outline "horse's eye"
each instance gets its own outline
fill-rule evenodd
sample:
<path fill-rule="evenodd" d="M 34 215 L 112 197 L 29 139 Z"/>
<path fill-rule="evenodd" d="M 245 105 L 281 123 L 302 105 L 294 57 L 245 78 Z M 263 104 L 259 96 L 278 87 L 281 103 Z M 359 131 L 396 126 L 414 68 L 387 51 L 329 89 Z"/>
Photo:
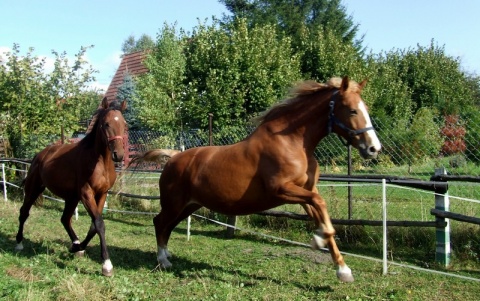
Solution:
<path fill-rule="evenodd" d="M 350 109 L 350 115 L 353 116 L 357 115 L 357 111 L 354 109 Z"/>

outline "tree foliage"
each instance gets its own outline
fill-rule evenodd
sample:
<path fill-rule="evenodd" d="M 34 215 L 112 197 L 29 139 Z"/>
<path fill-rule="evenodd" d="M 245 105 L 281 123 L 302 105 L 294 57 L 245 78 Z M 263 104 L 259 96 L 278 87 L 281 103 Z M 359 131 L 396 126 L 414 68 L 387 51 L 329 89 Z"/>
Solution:
<path fill-rule="evenodd" d="M 183 84 L 185 76 L 186 60 L 184 52 L 184 45 L 187 40 L 184 36 L 183 32 L 178 33 L 175 25 L 165 24 L 157 36 L 157 40 L 155 46 L 144 61 L 145 66 L 149 69 L 148 73 L 140 76 L 137 83 L 138 87 L 138 94 L 134 101 L 134 105 L 138 112 L 138 118 L 141 124 L 153 129 L 167 131 L 181 127 L 182 123 L 181 118 L 182 97 L 185 89 Z"/>
<path fill-rule="evenodd" d="M 122 47 L 122 52 L 125 54 L 129 54 L 135 52 L 145 50 L 149 50 L 155 47 L 155 41 L 149 36 L 145 34 L 142 34 L 139 39 L 136 39 L 134 35 L 130 35 L 123 43 L 121 49 Z"/>
<path fill-rule="evenodd" d="M 210 26 L 200 25 L 195 29 L 187 45 L 187 70 L 186 77 L 187 87 L 185 99 L 185 111 L 192 120 L 191 125 L 195 127 L 205 127 L 208 121 L 207 114 L 211 111 L 215 116 L 215 125 L 220 127 L 238 125 L 243 126 L 253 116 L 266 109 L 285 94 L 287 86 L 300 78 L 298 57 L 292 53 L 289 38 L 278 39 L 275 27 L 268 25 L 249 28 L 245 19 L 239 19 L 232 23 L 218 27 L 216 23 Z"/>
<path fill-rule="evenodd" d="M 75 61 L 70 66 L 66 53 L 52 52 L 55 57 L 53 72 L 47 73 L 45 69 L 45 60 L 33 55 L 33 48 L 30 48 L 26 55 L 20 56 L 20 48 L 18 44 L 14 44 L 12 52 L 7 54 L 5 64 L 0 66 L 0 86 L 1 112 L 2 118 L 5 123 L 5 133 L 11 143 L 14 155 L 20 158 L 31 157 L 35 153 L 60 137 L 62 126 L 66 133 L 72 133 L 80 127 L 79 121 L 88 118 L 91 113 L 84 108 L 90 108 L 98 106 L 99 95 L 86 92 L 89 82 L 94 80 L 93 74 L 94 70 L 86 64 L 84 57 L 87 47 L 82 47 L 75 57 Z"/>
<path fill-rule="evenodd" d="M 305 29 L 316 29 L 320 27 L 330 32 L 334 33 L 343 42 L 351 44 L 357 44 L 361 43 L 361 39 L 355 41 L 358 30 L 358 24 L 353 23 L 353 18 L 346 13 L 346 8 L 342 5 L 340 0 L 237 0 L 220 0 L 232 14 L 231 16 L 224 16 L 224 21 L 229 23 L 233 21 L 237 18 L 245 18 L 251 27 L 262 25 L 277 25 L 279 32 L 289 37 L 293 40 L 293 45 L 297 46 L 301 44 L 303 33 Z"/>

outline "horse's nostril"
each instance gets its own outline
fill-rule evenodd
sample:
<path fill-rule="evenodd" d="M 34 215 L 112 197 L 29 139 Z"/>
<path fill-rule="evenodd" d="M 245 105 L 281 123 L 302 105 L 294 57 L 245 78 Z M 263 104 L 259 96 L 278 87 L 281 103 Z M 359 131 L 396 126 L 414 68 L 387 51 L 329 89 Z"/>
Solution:
<path fill-rule="evenodd" d="M 369 152 L 372 153 L 377 153 L 377 151 L 375 147 L 373 146 L 372 145 L 369 149 Z"/>

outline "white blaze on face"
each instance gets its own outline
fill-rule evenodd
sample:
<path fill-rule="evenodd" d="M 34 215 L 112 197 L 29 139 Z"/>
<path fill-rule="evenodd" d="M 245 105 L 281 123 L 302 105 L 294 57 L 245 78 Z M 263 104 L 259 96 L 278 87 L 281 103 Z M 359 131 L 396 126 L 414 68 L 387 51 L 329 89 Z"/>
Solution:
<path fill-rule="evenodd" d="M 372 144 L 369 146 L 373 146 L 377 152 L 381 150 L 381 144 L 374 130 L 370 130 L 365 133 L 370 139 L 371 143 Z M 365 127 L 367 128 L 369 127 L 373 127 L 371 120 L 364 102 L 362 100 L 359 104 L 359 109 L 363 114 L 365 118 L 366 123 Z"/>

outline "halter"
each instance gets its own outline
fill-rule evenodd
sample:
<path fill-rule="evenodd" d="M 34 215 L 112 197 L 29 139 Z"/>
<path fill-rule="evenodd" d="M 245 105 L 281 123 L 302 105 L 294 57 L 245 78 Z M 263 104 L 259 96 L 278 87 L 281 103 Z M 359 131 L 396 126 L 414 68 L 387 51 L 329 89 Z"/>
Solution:
<path fill-rule="evenodd" d="M 108 138 L 108 142 L 118 139 L 121 139 L 123 142 L 123 136 L 113 136 Z"/>
<path fill-rule="evenodd" d="M 336 125 L 343 130 L 347 132 L 349 137 L 346 142 L 343 141 L 341 136 L 337 135 L 342 143 L 346 146 L 350 145 L 351 143 L 351 138 L 358 135 L 368 131 L 370 130 L 374 130 L 374 128 L 372 127 L 368 127 L 361 129 L 359 129 L 355 130 L 351 129 L 344 124 L 337 118 L 335 117 L 334 112 L 335 101 L 336 101 L 338 93 L 337 89 L 332 95 L 329 105 L 330 109 L 329 113 L 328 128 L 328 134 L 332 133 L 332 129 L 334 124 Z"/>
<path fill-rule="evenodd" d="M 118 135 L 110 137 L 108 137 L 106 132 L 104 131 L 103 130 L 103 125 L 100 125 L 100 129 L 101 128 L 104 135 L 108 142 L 115 141 L 113 140 L 121 139 L 123 142 L 123 136 Z"/>

